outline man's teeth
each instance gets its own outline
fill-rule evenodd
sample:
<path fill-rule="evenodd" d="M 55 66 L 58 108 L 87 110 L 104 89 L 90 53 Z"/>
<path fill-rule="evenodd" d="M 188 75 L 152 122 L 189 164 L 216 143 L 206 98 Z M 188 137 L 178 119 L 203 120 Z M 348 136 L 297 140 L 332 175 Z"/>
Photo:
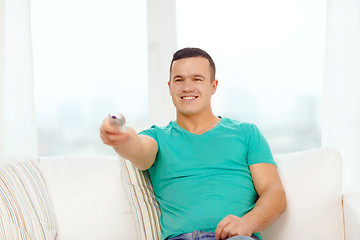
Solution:
<path fill-rule="evenodd" d="M 197 98 L 193 96 L 188 96 L 190 97 L 181 97 L 186 100 L 191 100 Z"/>

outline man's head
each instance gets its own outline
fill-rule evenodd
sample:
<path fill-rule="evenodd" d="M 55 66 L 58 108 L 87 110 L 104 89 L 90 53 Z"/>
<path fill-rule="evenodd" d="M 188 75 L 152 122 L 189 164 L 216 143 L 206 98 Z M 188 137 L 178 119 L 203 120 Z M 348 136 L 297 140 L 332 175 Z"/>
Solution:
<path fill-rule="evenodd" d="M 203 50 L 199 48 L 183 48 L 174 53 L 173 56 L 170 66 L 170 74 L 172 69 L 173 63 L 174 61 L 186 58 L 199 57 L 200 57 L 204 58 L 208 60 L 210 66 L 211 76 L 211 81 L 214 81 L 215 80 L 215 76 L 216 70 L 215 64 L 213 60 L 209 54 Z"/>
<path fill-rule="evenodd" d="M 218 82 L 215 78 L 215 66 L 213 61 L 209 55 L 203 50 L 196 48 L 185 48 L 176 52 L 171 63 L 170 72 L 170 78 L 168 83 L 170 94 L 172 97 L 173 102 L 177 110 L 177 116 L 192 115 L 212 115 L 211 104 L 211 97 L 216 91 Z"/>

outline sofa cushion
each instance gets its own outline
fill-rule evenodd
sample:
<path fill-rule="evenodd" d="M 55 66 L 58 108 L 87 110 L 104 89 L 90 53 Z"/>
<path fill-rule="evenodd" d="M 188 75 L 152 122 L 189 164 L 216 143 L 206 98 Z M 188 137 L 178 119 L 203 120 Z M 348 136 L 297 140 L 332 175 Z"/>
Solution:
<path fill-rule="evenodd" d="M 121 158 L 122 168 L 122 175 L 123 179 L 124 187 L 127 193 L 128 199 L 130 201 L 135 218 L 136 218 L 138 230 L 139 235 L 141 240 L 159 240 L 161 235 L 160 222 L 160 210 L 154 194 L 150 179 L 147 171 L 142 171 L 135 168 L 130 161 Z"/>
<path fill-rule="evenodd" d="M 126 239 L 133 240 L 138 239 L 137 232 L 134 219 L 121 182 L 121 177 L 120 162 L 118 157 L 108 156 L 64 156 L 40 157 L 40 165 L 47 183 L 54 209 L 58 232 L 57 240 L 77 240 L 81 239 L 92 240 L 113 240 Z"/>
<path fill-rule="evenodd" d="M 324 148 L 308 151 L 279 155 L 275 155 L 275 160 L 278 166 L 278 170 L 287 196 L 287 210 L 275 223 L 264 231 L 263 235 L 265 240 L 292 240 L 315 239 L 342 240 L 344 236 L 342 201 L 342 162 L 340 154 L 336 151 L 331 149 Z"/>
<path fill-rule="evenodd" d="M 344 212 L 346 239 L 350 240 L 353 239 L 360 239 L 360 204 L 359 206 L 360 200 L 360 192 L 359 190 L 355 191 L 354 190 L 352 191 L 348 191 L 344 193 L 343 202 L 344 208 Z"/>
<path fill-rule="evenodd" d="M 0 167 L 0 239 L 23 240 L 37 239 L 48 240 L 52 240 L 56 238 L 55 220 L 52 208 L 43 177 L 36 163 L 32 161 L 25 161 L 6 165 Z"/>

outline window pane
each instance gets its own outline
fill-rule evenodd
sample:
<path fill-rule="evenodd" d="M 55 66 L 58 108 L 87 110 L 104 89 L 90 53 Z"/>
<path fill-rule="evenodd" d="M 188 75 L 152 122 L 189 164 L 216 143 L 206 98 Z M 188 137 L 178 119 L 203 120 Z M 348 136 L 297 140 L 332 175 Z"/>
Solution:
<path fill-rule="evenodd" d="M 212 55 L 217 66 L 217 78 L 219 82 L 218 90 L 213 99 L 214 110 L 215 114 L 231 117 L 243 121 L 253 122 L 259 126 L 268 140 L 274 153 L 298 151 L 321 146 L 321 108 L 325 39 L 326 1 L 302 1 L 298 0 L 252 1 L 225 0 L 221 1 L 207 0 L 179 0 L 177 4 L 178 47 L 196 46 L 204 49 Z"/>
<path fill-rule="evenodd" d="M 147 49 L 146 26 L 146 0 L 125 1 L 113 0 L 95 1 L 73 0 L 56 1 L 40 0 L 32 0 L 31 4 L 35 89 L 35 98 L 39 145 L 39 151 L 40 155 L 57 154 L 71 154 L 102 153 L 113 152 L 110 148 L 102 144 L 98 130 L 103 120 L 109 112 L 121 112 L 126 116 L 127 122 L 136 128 L 142 129 L 148 115 L 147 96 Z"/>

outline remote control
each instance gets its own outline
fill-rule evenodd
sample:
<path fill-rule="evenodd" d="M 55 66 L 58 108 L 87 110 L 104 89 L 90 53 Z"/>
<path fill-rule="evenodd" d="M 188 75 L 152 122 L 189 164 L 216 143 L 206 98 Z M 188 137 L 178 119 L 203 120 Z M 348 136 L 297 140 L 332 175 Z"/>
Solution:
<path fill-rule="evenodd" d="M 122 132 L 125 132 L 126 131 L 125 124 L 125 119 L 124 115 L 115 113 L 117 114 L 110 113 L 108 117 L 109 117 L 110 121 L 111 124 L 119 127 Z"/>

